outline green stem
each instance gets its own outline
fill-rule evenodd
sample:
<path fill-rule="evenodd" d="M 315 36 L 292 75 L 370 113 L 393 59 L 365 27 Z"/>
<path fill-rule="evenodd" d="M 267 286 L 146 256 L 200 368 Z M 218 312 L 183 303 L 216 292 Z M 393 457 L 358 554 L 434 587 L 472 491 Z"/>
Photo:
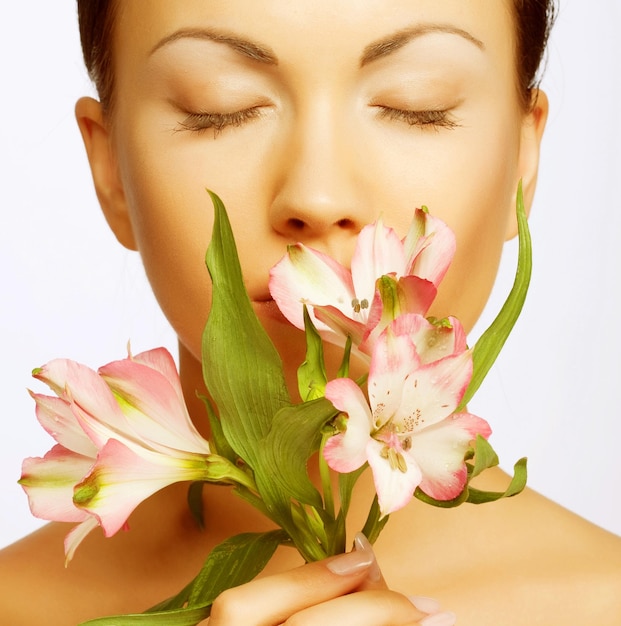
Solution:
<path fill-rule="evenodd" d="M 367 519 L 362 531 L 371 544 L 372 544 L 376 541 L 388 520 L 389 516 L 387 515 L 381 518 L 381 514 L 377 495 L 376 495 L 371 506 Z"/>
<path fill-rule="evenodd" d="M 298 550 L 306 562 L 311 562 L 321 560 L 328 555 L 325 545 L 326 540 L 325 533 L 317 533 L 317 524 L 315 520 L 311 520 L 308 512 L 305 507 L 297 503 L 292 503 L 292 519 L 294 527 L 289 534 Z"/>
<path fill-rule="evenodd" d="M 323 453 L 325 444 L 331 434 L 324 433 L 322 439 L 319 451 L 318 459 L 320 475 L 323 493 L 324 507 L 327 514 L 333 519 L 335 518 L 335 510 L 332 486 L 330 469 L 326 461 Z"/>

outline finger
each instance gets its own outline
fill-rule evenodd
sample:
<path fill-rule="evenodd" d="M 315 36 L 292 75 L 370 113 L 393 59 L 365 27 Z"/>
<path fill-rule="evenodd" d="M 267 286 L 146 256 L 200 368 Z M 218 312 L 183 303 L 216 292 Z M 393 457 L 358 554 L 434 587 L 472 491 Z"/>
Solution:
<path fill-rule="evenodd" d="M 357 533 L 354 540 L 354 549 L 357 551 L 361 551 L 369 553 L 373 555 L 373 561 L 369 567 L 365 576 L 361 584 L 357 589 L 358 591 L 380 589 L 387 589 L 388 587 L 382 573 L 376 558 L 371 544 L 363 533 Z"/>
<path fill-rule="evenodd" d="M 223 592 L 213 604 L 209 626 L 272 626 L 283 622 L 292 615 L 308 607 L 325 602 L 354 590 L 361 585 L 375 560 L 373 552 L 365 549 L 357 549 L 351 552 L 250 582 Z"/>
<path fill-rule="evenodd" d="M 429 615 L 417 609 L 407 597 L 394 591 L 384 589 L 357 592 L 335 598 L 302 610 L 286 622 L 287 626 L 314 626 L 318 624 L 347 624 L 353 626 L 408 626 L 414 624 L 420 626 Z"/>

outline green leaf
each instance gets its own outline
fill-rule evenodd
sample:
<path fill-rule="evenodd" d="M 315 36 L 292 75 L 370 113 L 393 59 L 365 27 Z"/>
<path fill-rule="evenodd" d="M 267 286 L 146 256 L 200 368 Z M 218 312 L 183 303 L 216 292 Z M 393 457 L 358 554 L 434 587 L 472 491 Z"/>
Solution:
<path fill-rule="evenodd" d="M 307 467 L 308 458 L 319 449 L 321 441 L 321 431 L 324 425 L 338 413 L 332 404 L 325 398 L 319 399 L 283 408 L 274 416 L 272 428 L 267 436 L 259 443 L 260 459 L 260 467 L 257 471 L 256 479 L 261 493 L 266 500 L 276 501 L 280 496 L 276 492 L 317 508 L 322 508 L 322 498 L 308 476 Z"/>
<path fill-rule="evenodd" d="M 368 468 L 368 464 L 364 463 L 360 468 L 348 473 L 339 474 L 339 484 L 340 508 L 343 516 L 347 515 L 351 501 L 353 489 L 360 475 Z"/>
<path fill-rule="evenodd" d="M 133 626 L 137 624 L 142 625 L 183 626 L 194 626 L 198 624 L 209 616 L 210 610 L 208 606 L 195 609 L 189 609 L 178 611 L 167 611 L 148 615 L 142 614 L 122 615 L 100 618 L 84 622 L 79 626 Z"/>
<path fill-rule="evenodd" d="M 532 266 L 532 258 L 531 239 L 523 199 L 522 184 L 520 180 L 517 193 L 516 207 L 519 241 L 517 270 L 512 288 L 502 308 L 488 329 L 482 334 L 473 349 L 473 362 L 474 366 L 472 378 L 464 396 L 456 412 L 464 408 L 477 391 L 504 345 L 520 314 L 526 297 L 530 281 Z"/>
<path fill-rule="evenodd" d="M 201 606 L 207 603 L 211 603 L 220 593 L 229 588 L 248 582 L 254 578 L 262 571 L 269 561 L 280 543 L 287 540 L 286 534 L 279 530 L 262 533 L 246 533 L 237 535 L 226 540 L 213 549 L 206 562 L 190 589 L 189 597 L 187 601 L 189 607 Z"/>
<path fill-rule="evenodd" d="M 498 456 L 488 441 L 480 435 L 476 435 L 474 457 L 475 462 L 470 474 L 470 478 L 473 478 L 477 476 L 486 469 L 497 466 L 499 462 Z"/>
<path fill-rule="evenodd" d="M 514 475 L 507 489 L 503 492 L 494 492 L 484 491 L 469 487 L 468 492 L 468 497 L 467 501 L 474 504 L 480 504 L 495 501 L 500 499 L 514 496 L 522 492 L 526 486 L 527 480 L 527 459 L 522 457 L 514 466 Z"/>
<path fill-rule="evenodd" d="M 347 337 L 342 360 L 341 364 L 337 373 L 337 378 L 345 378 L 349 377 L 349 372 L 350 360 L 352 344 L 352 339 L 349 334 Z"/>
<path fill-rule="evenodd" d="M 194 519 L 201 530 L 204 530 L 204 517 L 203 496 L 202 498 L 204 482 L 202 481 L 196 481 L 191 483 L 188 489 L 188 494 L 187 498 L 190 511 Z"/>
<path fill-rule="evenodd" d="M 213 282 L 211 309 L 203 335 L 202 358 L 205 384 L 219 410 L 224 434 L 235 452 L 252 467 L 257 463 L 257 444 L 269 431 L 273 414 L 290 403 L 281 360 L 274 346 L 257 318 L 245 288 L 231 227 L 222 201 L 214 193 L 209 192 L 214 205 L 215 215 L 212 237 L 205 260 Z"/>
<path fill-rule="evenodd" d="M 303 309 L 306 340 L 306 359 L 298 369 L 298 387 L 300 395 L 303 401 L 313 400 L 321 397 L 324 395 L 327 382 L 323 350 L 323 342 L 312 321 L 305 304 Z"/>
<path fill-rule="evenodd" d="M 265 533 L 243 533 L 229 538 L 218 545 L 212 550 L 199 573 L 191 583 L 175 596 L 153 607 L 146 613 L 154 613 L 183 608 L 193 609 L 210 605 L 220 593 L 229 588 L 248 582 L 261 572 L 280 543 L 288 538 L 282 531 L 270 531 Z"/>
<path fill-rule="evenodd" d="M 468 497 L 468 487 L 465 487 L 459 496 L 451 500 L 436 500 L 418 488 L 415 490 L 414 496 L 422 502 L 441 508 L 454 508 L 466 502 Z"/>
<path fill-rule="evenodd" d="M 239 457 L 232 448 L 224 435 L 221 422 L 215 410 L 211 401 L 208 397 L 199 394 L 199 398 L 204 402 L 210 425 L 210 441 L 211 451 L 216 453 L 228 459 L 233 463 L 236 463 Z"/>

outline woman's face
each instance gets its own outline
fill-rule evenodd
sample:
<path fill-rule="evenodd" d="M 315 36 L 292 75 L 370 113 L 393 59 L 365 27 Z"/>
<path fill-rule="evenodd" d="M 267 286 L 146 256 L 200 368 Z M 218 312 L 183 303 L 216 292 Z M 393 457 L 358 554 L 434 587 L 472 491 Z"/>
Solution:
<path fill-rule="evenodd" d="M 217 192 L 227 207 L 234 230 L 249 294 L 280 350 L 296 352 L 300 346 L 284 323 L 276 319 L 267 286 L 269 268 L 282 257 L 287 243 L 302 241 L 348 264 L 358 230 L 381 214 L 385 223 L 404 235 L 415 207 L 425 204 L 457 232 L 458 252 L 432 312 L 437 315 L 456 314 L 469 329 L 481 311 L 494 279 L 503 241 L 513 232 L 514 199 L 519 177 L 534 178 L 540 129 L 538 110 L 528 116 L 521 110 L 515 84 L 514 31 L 510 1 L 468 0 L 232 0 L 121 0 L 114 41 L 116 102 L 109 130 L 113 156 L 105 184 L 118 177 L 119 193 L 102 204 L 124 244 L 138 247 L 158 300 L 186 348 L 199 358 L 201 334 L 209 307 L 209 279 L 203 262 L 212 224 L 212 206 L 205 187 Z"/>

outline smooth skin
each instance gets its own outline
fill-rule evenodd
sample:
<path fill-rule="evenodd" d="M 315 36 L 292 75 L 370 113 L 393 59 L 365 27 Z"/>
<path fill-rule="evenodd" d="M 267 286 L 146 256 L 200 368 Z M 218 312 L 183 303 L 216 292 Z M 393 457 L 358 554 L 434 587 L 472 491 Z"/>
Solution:
<path fill-rule="evenodd" d="M 293 394 L 295 369 L 302 359 L 304 339 L 278 316 L 267 288 L 268 271 L 291 242 L 303 241 L 348 263 L 358 230 L 381 214 L 385 222 L 404 235 L 415 207 L 425 204 L 456 231 L 459 250 L 431 313 L 457 315 L 470 330 L 488 299 L 504 241 L 515 235 L 514 205 L 518 181 L 523 179 L 527 208 L 532 204 L 548 102 L 541 92 L 532 109 L 524 111 L 516 90 L 513 23 L 508 0 L 302 0 L 292 3 L 287 0 L 121 0 L 114 45 L 116 103 L 107 117 L 94 99 L 82 98 L 75 107 L 101 207 L 120 243 L 140 253 L 158 301 L 179 336 L 181 374 L 189 408 L 198 427 L 207 435 L 205 415 L 194 393 L 201 389 L 200 338 L 210 303 L 210 285 L 203 262 L 213 217 L 206 186 L 222 196 L 235 231 L 247 287 L 257 312 L 283 357 Z M 394 515 L 374 548 L 383 576 L 367 552 L 356 570 L 335 574 L 326 562 L 304 565 L 293 551 L 280 548 L 261 579 L 225 593 L 218 600 L 209 626 L 297 624 L 422 625 L 426 614 L 405 597 L 411 594 L 434 597 L 465 626 L 561 626 L 579 623 L 613 626 L 621 613 L 621 541 L 529 490 L 519 497 L 478 508 L 466 505 L 448 512 L 415 502 Z M 177 591 L 196 573 L 209 549 L 235 532 L 269 529 L 269 524 L 225 488 L 205 489 L 206 530 L 200 533 L 188 515 L 185 485 L 174 485 L 145 502 L 130 518 L 131 531 L 106 540 L 94 532 L 83 544 L 67 570 L 63 569 L 62 540 L 69 527 L 51 524 L 5 550 L 0 558 L 3 621 L 17 626 L 29 624 L 68 625 L 107 613 L 140 611 Z M 367 498 L 354 501 L 350 518 L 352 535 L 362 526 Z M 508 478 L 498 469 L 481 480 L 483 488 L 504 490 Z M 373 492 L 370 476 L 363 477 L 357 493 Z"/>

